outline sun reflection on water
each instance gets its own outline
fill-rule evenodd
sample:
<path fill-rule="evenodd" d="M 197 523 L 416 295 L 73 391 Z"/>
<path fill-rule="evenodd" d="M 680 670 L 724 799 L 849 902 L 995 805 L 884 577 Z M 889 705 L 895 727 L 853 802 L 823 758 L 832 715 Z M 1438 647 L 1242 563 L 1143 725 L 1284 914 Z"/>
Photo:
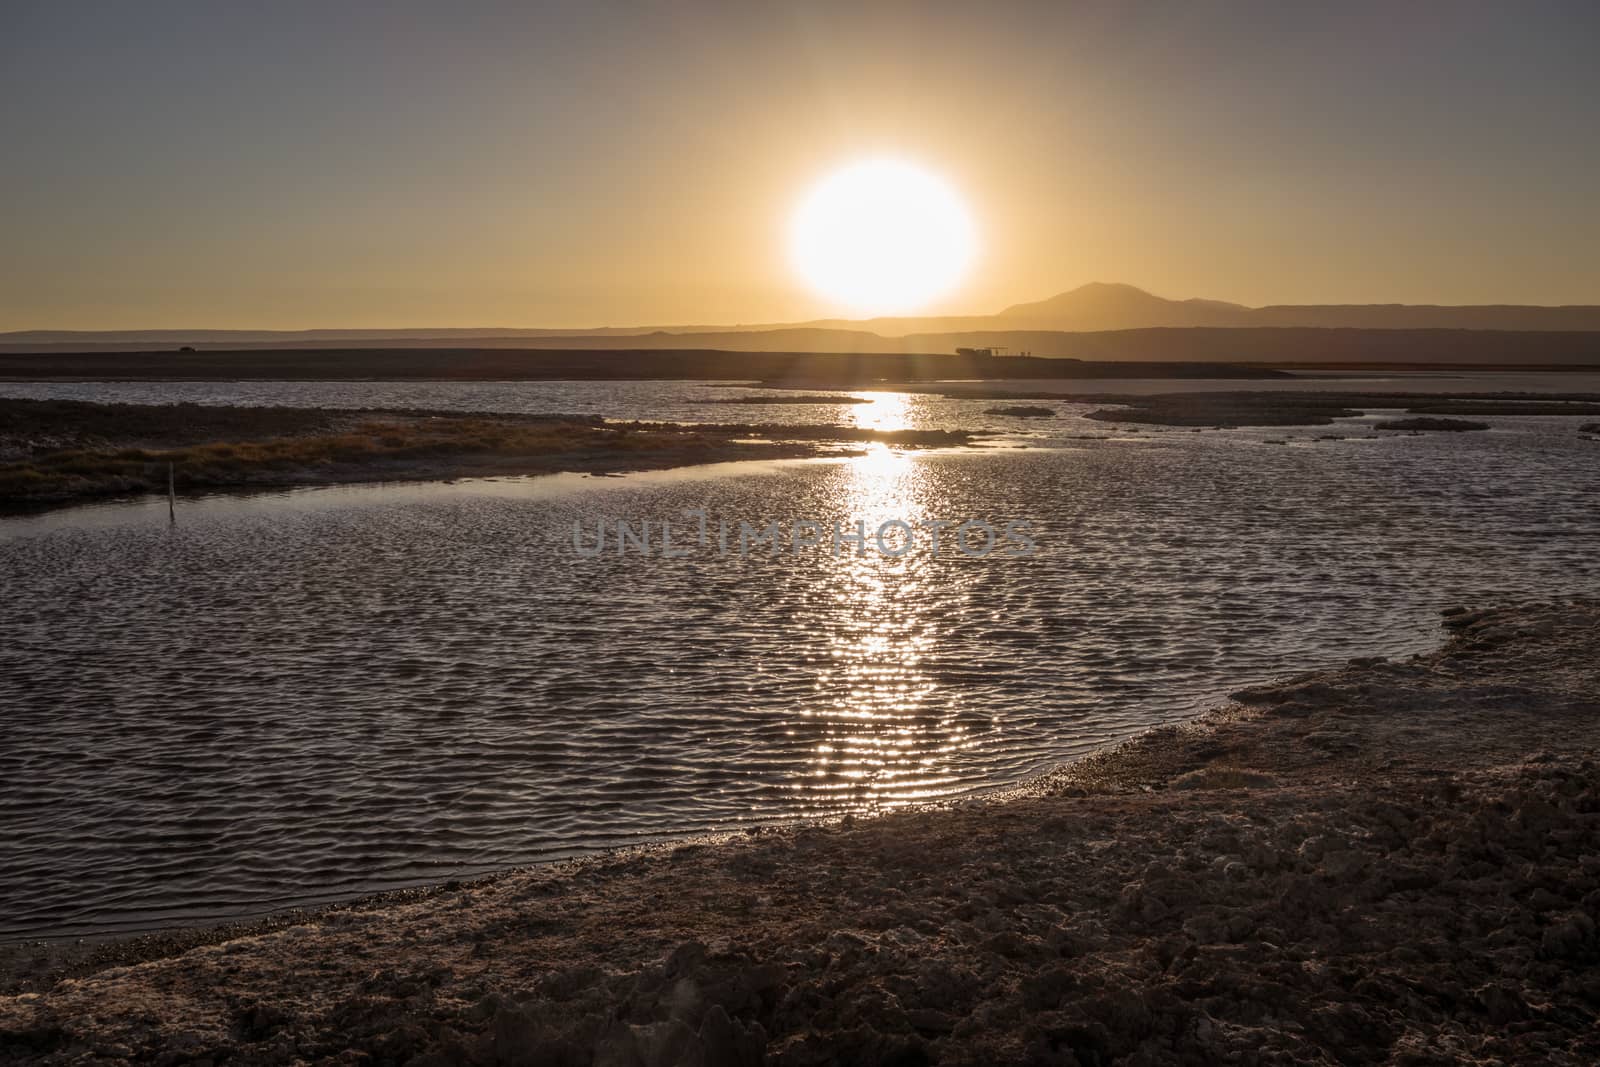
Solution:
<path fill-rule="evenodd" d="M 949 709 L 935 713 L 938 684 L 929 664 L 937 652 L 942 621 L 934 612 L 934 584 L 960 580 L 954 570 L 931 557 L 924 542 L 902 557 L 887 556 L 870 543 L 864 555 L 844 554 L 826 559 L 825 653 L 804 728 L 814 741 L 805 780 L 794 786 L 812 812 L 873 811 L 934 799 L 952 791 L 959 779 L 951 767 L 952 757 L 978 743 L 968 717 L 961 721 Z M 929 482 L 919 457 L 876 444 L 848 463 L 839 510 L 849 524 L 862 519 L 869 539 L 890 518 L 913 524 L 934 517 Z M 856 410 L 858 425 L 889 429 L 905 426 L 905 395 L 888 394 Z"/>
<path fill-rule="evenodd" d="M 911 398 L 909 394 L 897 393 L 871 393 L 871 402 L 852 406 L 852 413 L 856 427 L 881 431 L 894 431 L 910 428 L 909 411 Z"/>

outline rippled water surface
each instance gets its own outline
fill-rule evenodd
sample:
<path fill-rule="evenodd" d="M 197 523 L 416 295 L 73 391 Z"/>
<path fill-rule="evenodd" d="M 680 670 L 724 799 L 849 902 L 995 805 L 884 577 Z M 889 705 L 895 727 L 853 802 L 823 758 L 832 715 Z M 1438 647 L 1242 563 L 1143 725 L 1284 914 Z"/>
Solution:
<path fill-rule="evenodd" d="M 620 478 L 549 477 L 181 499 L 175 526 L 161 501 L 115 503 L 0 522 L 0 936 L 82 933 L 244 914 L 386 886 L 457 876 L 654 836 L 889 806 L 1001 785 L 1154 724 L 1187 716 L 1244 682 L 1371 653 L 1410 653 L 1434 642 L 1436 611 L 1457 602 L 1600 591 L 1599 444 L 1577 434 L 1578 419 L 1494 418 L 1490 433 L 1375 438 L 1361 418 L 1331 429 L 1117 432 L 1067 403 L 1046 431 L 1027 424 L 985 449 L 700 468 Z M 682 558 L 576 554 L 571 530 L 606 517 L 692 526 L 683 509 L 704 509 L 712 521 L 1032 520 L 1039 551 L 1033 558 L 910 555 L 718 554 L 714 541 Z M 833 417 L 885 424 L 960 421 L 972 403 L 892 395 Z M 598 383 L 554 408 L 614 413 Z M 755 422 L 784 416 L 777 407 L 740 413 Z"/>

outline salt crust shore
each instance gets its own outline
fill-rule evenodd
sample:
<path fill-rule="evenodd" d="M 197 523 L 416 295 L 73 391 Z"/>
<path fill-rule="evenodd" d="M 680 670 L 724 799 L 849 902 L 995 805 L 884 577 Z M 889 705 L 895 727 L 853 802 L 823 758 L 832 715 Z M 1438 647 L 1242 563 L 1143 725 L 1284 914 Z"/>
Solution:
<path fill-rule="evenodd" d="M 0 998 L 0 1060 L 44 1063 L 773 1064 L 1600 1063 L 1600 765 L 1600 601 L 1577 600 L 1448 614 L 1443 648 L 1405 662 L 1365 661 L 1249 690 L 1195 723 L 1155 731 L 1059 771 L 1004 799 L 749 835 L 735 842 L 631 851 L 305 915 L 291 924 L 163 957 L 159 938 L 75 962 L 76 977 L 32 974 L 11 949 L 12 994 Z"/>

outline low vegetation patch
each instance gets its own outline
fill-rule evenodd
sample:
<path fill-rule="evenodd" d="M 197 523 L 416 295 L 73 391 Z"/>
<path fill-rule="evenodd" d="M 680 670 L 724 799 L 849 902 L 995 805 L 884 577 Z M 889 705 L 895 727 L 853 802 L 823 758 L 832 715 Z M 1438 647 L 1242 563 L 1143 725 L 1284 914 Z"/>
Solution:
<path fill-rule="evenodd" d="M 1435 431 L 1458 432 L 1488 430 L 1490 426 L 1486 423 L 1467 420 L 1432 417 L 1414 417 L 1380 422 L 1375 424 L 1375 429 L 1389 431 Z"/>
<path fill-rule="evenodd" d="M 178 489 L 436 478 L 562 470 L 639 469 L 756 456 L 763 458 L 815 454 L 822 442 L 880 442 L 909 448 L 965 444 L 969 434 L 939 430 L 882 431 L 852 427 L 730 424 L 607 423 L 598 416 L 469 414 L 408 411 L 331 411 L 279 408 L 238 408 L 191 405 L 105 405 L 75 402 L 0 400 L 0 504 L 62 501 L 82 497 L 166 490 L 169 474 Z"/>
<path fill-rule="evenodd" d="M 272 476 L 292 472 L 328 472 L 341 467 L 418 461 L 454 455 L 547 455 L 586 450 L 629 451 L 694 446 L 694 434 L 645 434 L 583 422 L 518 423 L 492 418 L 422 418 L 364 419 L 334 432 L 312 432 L 254 439 L 214 441 L 175 447 L 101 447 L 48 449 L 25 460 L 0 465 L 0 498 L 66 496 L 165 489 L 170 468 L 177 487 L 220 486 L 279 480 Z"/>
<path fill-rule="evenodd" d="M 1585 416 L 1600 415 L 1600 404 L 1576 401 L 1510 400 L 1446 400 L 1430 402 L 1416 403 L 1409 406 L 1408 413 L 1415 414 L 1461 415 L 1491 416 L 1500 415 L 1567 416 Z"/>
<path fill-rule="evenodd" d="M 35 442 L 46 445 L 66 439 L 83 445 L 113 441 L 176 444 L 204 442 L 225 438 L 245 439 L 329 431 L 337 423 L 342 413 L 333 410 L 278 407 L 226 407 L 185 403 L 164 405 L 110 404 L 62 400 L 0 399 L 0 443 Z"/>

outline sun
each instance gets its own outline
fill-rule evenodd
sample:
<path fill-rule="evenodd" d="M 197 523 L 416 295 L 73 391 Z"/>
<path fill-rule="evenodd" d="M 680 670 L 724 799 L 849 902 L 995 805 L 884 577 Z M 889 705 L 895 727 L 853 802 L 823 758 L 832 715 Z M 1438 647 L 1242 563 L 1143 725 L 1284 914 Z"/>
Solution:
<path fill-rule="evenodd" d="M 849 164 L 825 177 L 806 193 L 790 220 L 789 249 L 794 270 L 818 295 L 860 313 L 876 315 L 914 312 L 951 291 L 964 279 L 977 253 L 977 231 L 962 196 L 944 179 L 911 163 L 893 159 L 870 159 Z"/>

